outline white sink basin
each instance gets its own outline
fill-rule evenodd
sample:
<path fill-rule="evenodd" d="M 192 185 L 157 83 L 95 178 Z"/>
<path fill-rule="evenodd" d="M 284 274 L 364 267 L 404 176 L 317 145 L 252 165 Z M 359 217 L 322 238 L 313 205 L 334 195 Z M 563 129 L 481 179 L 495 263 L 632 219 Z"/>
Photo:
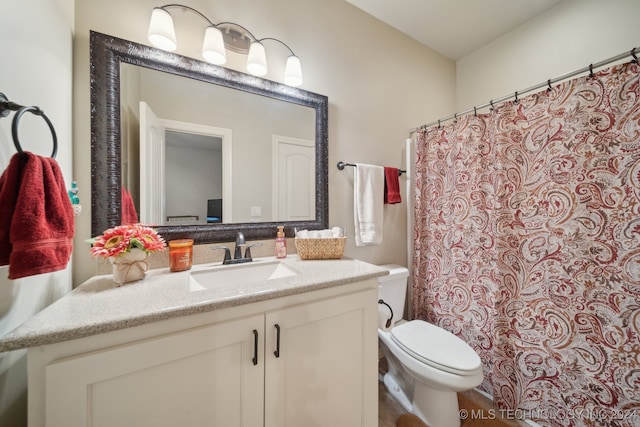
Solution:
<path fill-rule="evenodd" d="M 196 291 L 220 287 L 239 286 L 289 277 L 300 274 L 297 270 L 282 261 L 254 261 L 245 264 L 218 266 L 209 269 L 190 272 L 189 286 L 191 291 Z"/>

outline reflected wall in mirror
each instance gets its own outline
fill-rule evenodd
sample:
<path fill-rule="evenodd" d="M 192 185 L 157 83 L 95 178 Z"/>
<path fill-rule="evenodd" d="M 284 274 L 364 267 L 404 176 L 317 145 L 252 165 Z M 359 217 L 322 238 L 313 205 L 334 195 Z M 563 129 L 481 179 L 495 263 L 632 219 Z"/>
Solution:
<path fill-rule="evenodd" d="M 122 166 L 122 183 L 130 192 L 142 222 L 163 225 L 220 223 L 220 215 L 207 215 L 208 200 L 223 199 L 224 223 L 232 223 L 297 220 L 313 220 L 315 216 L 315 201 L 313 197 L 315 186 L 315 110 L 310 107 L 245 92 L 122 62 L 120 70 L 120 97 Z M 295 200 L 298 209 L 293 213 L 279 205 L 274 187 L 300 193 L 285 195 L 284 200 Z M 278 156 L 285 149 L 289 157 L 302 156 L 295 161 L 296 169 L 289 168 L 287 173 L 278 173 Z M 292 183 L 278 182 L 292 178 Z"/>
<path fill-rule="evenodd" d="M 92 234 L 97 235 L 105 229 L 122 223 L 122 188 L 131 194 L 141 222 L 157 225 L 160 232 L 166 239 L 192 237 L 199 243 L 233 240 L 239 230 L 248 238 L 267 238 L 275 235 L 275 226 L 283 224 L 291 237 L 293 227 L 315 229 L 328 227 L 327 160 L 327 97 L 96 32 L 91 32 Z M 290 183 L 284 178 L 292 174 L 298 177 Z"/>

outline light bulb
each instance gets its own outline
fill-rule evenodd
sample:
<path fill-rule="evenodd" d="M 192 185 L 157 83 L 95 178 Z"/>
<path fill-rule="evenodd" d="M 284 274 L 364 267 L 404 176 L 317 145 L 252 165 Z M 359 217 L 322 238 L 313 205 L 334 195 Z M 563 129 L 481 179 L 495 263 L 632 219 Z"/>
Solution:
<path fill-rule="evenodd" d="M 296 55 L 292 55 L 287 58 L 284 81 L 287 85 L 296 87 L 301 85 L 303 81 L 302 77 L 301 64 L 299 59 Z"/>
<path fill-rule="evenodd" d="M 216 65 L 221 65 L 226 63 L 226 50 L 225 52 L 223 37 L 221 31 L 217 28 L 213 26 L 209 26 L 206 30 L 203 45 L 202 54 L 206 61 Z"/>
<path fill-rule="evenodd" d="M 247 70 L 252 74 L 256 76 L 264 76 L 267 72 L 266 54 L 263 44 L 257 41 L 251 43 L 247 61 Z"/>
<path fill-rule="evenodd" d="M 171 15 L 164 9 L 157 7 L 153 9 L 148 30 L 148 40 L 155 46 L 166 51 L 174 51 L 177 47 L 174 25 Z"/>

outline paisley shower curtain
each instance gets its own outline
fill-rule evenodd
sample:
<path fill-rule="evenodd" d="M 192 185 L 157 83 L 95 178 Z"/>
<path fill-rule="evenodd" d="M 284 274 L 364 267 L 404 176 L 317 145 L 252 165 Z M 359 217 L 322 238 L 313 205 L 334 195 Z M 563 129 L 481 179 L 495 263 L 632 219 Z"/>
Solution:
<path fill-rule="evenodd" d="M 640 426 L 640 66 L 631 62 L 562 83 L 548 90 L 496 106 L 488 113 L 460 117 L 452 124 L 419 131 L 416 152 L 416 188 L 412 287 L 414 316 L 437 324 L 464 339 L 480 356 L 484 365 L 484 381 L 480 388 L 493 396 L 497 406 L 507 411 L 502 415 L 531 419 L 545 426 Z"/>

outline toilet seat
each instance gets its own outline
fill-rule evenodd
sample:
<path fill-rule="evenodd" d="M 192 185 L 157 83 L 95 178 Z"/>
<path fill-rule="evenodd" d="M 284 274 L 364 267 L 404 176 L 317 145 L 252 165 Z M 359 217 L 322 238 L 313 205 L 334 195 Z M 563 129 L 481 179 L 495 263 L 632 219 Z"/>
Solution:
<path fill-rule="evenodd" d="M 390 334 L 393 341 L 403 350 L 414 358 L 437 369 L 459 375 L 472 375 L 482 368 L 481 360 L 475 351 L 465 342 L 453 334 L 437 326 L 421 320 L 415 320 L 397 325 L 391 329 Z"/>

